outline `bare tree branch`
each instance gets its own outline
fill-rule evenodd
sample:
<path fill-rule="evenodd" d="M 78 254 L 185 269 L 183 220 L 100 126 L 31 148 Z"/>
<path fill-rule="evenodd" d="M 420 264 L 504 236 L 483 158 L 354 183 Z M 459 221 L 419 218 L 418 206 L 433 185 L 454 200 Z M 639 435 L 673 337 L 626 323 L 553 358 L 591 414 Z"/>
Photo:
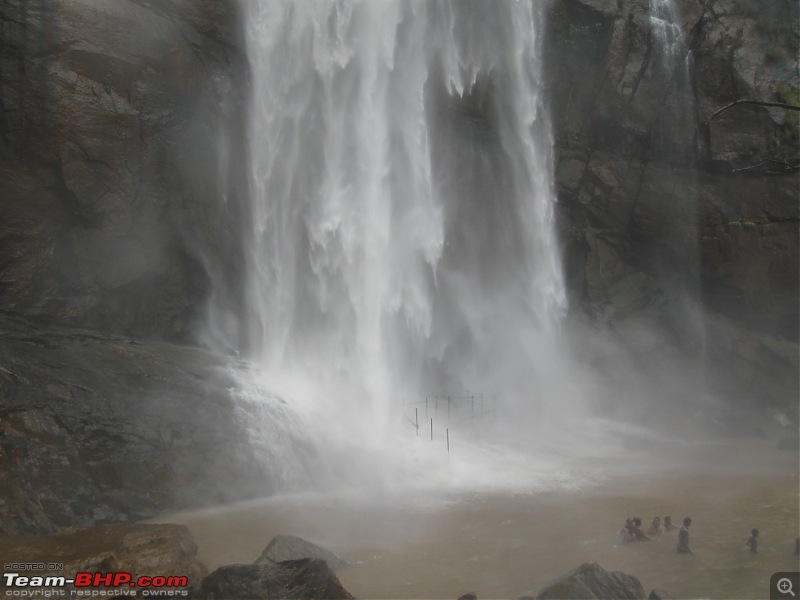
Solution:
<path fill-rule="evenodd" d="M 769 164 L 779 165 L 784 168 L 780 170 L 767 170 L 766 174 L 780 174 L 788 171 L 800 169 L 800 165 L 793 165 L 787 162 L 773 159 L 768 159 L 756 164 L 732 170 L 731 173 L 738 173 L 756 169 L 765 165 L 771 165 Z"/>
<path fill-rule="evenodd" d="M 733 107 L 742 104 L 748 104 L 769 107 L 781 108 L 796 111 L 800 111 L 800 106 L 790 104 L 775 102 L 769 102 L 746 99 L 739 99 L 719 109 L 711 114 L 705 122 L 708 123 L 715 117 Z"/>

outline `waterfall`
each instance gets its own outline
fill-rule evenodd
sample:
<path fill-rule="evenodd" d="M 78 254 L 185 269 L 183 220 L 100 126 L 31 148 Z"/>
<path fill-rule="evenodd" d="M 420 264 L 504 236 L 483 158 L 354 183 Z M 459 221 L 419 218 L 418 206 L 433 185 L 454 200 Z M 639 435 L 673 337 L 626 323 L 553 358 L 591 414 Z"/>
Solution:
<path fill-rule="evenodd" d="M 650 31 L 656 46 L 655 74 L 670 86 L 664 92 L 664 100 L 661 109 L 661 129 L 670 132 L 662 135 L 674 139 L 673 143 L 666 145 L 665 152 L 671 154 L 673 159 L 691 163 L 695 161 L 694 138 L 696 133 L 694 96 L 691 78 L 692 64 L 692 54 L 689 47 L 689 37 L 682 24 L 679 10 L 674 0 L 650 0 L 649 9 L 649 19 Z"/>
<path fill-rule="evenodd" d="M 698 198 L 701 191 L 696 174 L 697 148 L 697 117 L 693 79 L 693 59 L 689 36 L 676 0 L 649 0 L 649 25 L 654 50 L 653 79 L 659 82 L 658 92 L 661 96 L 652 135 L 653 158 L 665 161 L 674 172 L 672 188 L 673 204 L 682 207 L 673 213 L 675 222 L 698 224 Z M 701 261 L 700 242 L 696 226 L 688 231 L 679 224 L 671 242 L 677 248 L 682 259 L 674 273 L 667 273 L 665 287 L 677 296 L 673 310 L 673 329 L 678 331 L 692 359 L 689 376 L 694 382 L 699 396 L 704 397 L 707 383 L 707 326 L 702 306 Z"/>
<path fill-rule="evenodd" d="M 497 397 L 507 423 L 530 435 L 538 423 L 572 408 L 563 382 L 569 378 L 556 335 L 567 304 L 554 228 L 551 141 L 541 84 L 542 2 L 307 0 L 243 2 L 252 81 L 249 134 L 251 207 L 250 229 L 242 235 L 247 248 L 245 329 L 249 332 L 245 353 L 259 376 L 247 397 L 280 398 L 297 413 L 291 428 L 324 449 L 322 461 L 332 469 L 339 453 L 350 464 L 392 451 L 397 428 L 413 439 L 407 407 L 428 395 L 486 393 Z"/>
<path fill-rule="evenodd" d="M 681 60 L 681 54 L 685 53 L 687 45 L 686 36 L 680 24 L 678 9 L 673 0 L 650 0 L 649 6 L 651 31 L 660 46 L 662 61 L 671 66 Z"/>

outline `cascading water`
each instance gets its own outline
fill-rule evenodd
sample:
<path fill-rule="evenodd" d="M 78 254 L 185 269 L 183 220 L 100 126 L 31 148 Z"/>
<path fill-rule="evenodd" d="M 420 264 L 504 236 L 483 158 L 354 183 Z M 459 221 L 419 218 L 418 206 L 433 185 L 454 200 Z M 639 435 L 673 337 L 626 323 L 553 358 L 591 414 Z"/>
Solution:
<path fill-rule="evenodd" d="M 697 223 L 697 184 L 694 168 L 696 161 L 697 116 L 692 79 L 693 66 L 689 35 L 683 26 L 680 12 L 675 0 L 649 0 L 650 28 L 656 50 L 656 63 L 654 67 L 654 77 L 665 82 L 668 87 L 664 92 L 653 134 L 655 153 L 660 158 L 665 158 L 674 164 L 689 167 L 681 178 L 681 185 L 675 185 L 674 194 L 690 201 L 682 203 L 692 212 L 685 211 L 683 217 Z M 693 339 L 695 348 L 695 368 L 702 380 L 706 369 L 705 353 L 706 349 L 705 323 L 700 305 L 701 285 L 699 240 L 696 234 L 683 242 L 686 258 L 682 267 L 683 273 L 680 281 L 672 282 L 670 287 L 682 291 L 680 320 L 685 323 L 684 328 Z"/>
<path fill-rule="evenodd" d="M 671 66 L 682 59 L 686 49 L 686 37 L 679 23 L 678 10 L 673 0 L 650 0 L 649 6 L 651 31 L 655 37 L 661 49 L 663 62 Z"/>
<path fill-rule="evenodd" d="M 258 418 L 281 422 L 282 434 L 271 424 L 265 446 L 296 462 L 296 441 L 317 448 L 315 481 L 322 471 L 340 478 L 377 470 L 395 478 L 411 453 L 403 440 L 418 440 L 405 408 L 429 395 L 481 392 L 499 397 L 494 413 L 504 423 L 503 438 L 545 436 L 539 425 L 575 410 L 568 365 L 556 334 L 567 303 L 554 234 L 550 131 L 541 99 L 540 2 L 288 1 L 244 2 L 252 77 L 250 128 L 252 231 L 248 232 L 247 301 L 248 357 L 254 366 L 240 395 L 263 408 Z M 288 469 L 296 474 L 310 467 L 298 463 Z M 286 485 L 299 485 L 297 477 L 287 476 Z M 440 440 L 446 431 L 436 423 L 436 435 Z"/>
<path fill-rule="evenodd" d="M 650 16 L 650 30 L 656 46 L 656 56 L 655 75 L 670 85 L 664 96 L 665 100 L 661 108 L 661 128 L 670 130 L 669 137 L 674 139 L 677 132 L 682 132 L 683 136 L 669 151 L 677 158 L 691 163 L 695 160 L 694 149 L 694 137 L 696 130 L 694 108 L 694 97 L 691 81 L 691 69 L 692 54 L 689 48 L 689 36 L 682 26 L 678 8 L 674 0 L 650 0 L 649 10 Z"/>

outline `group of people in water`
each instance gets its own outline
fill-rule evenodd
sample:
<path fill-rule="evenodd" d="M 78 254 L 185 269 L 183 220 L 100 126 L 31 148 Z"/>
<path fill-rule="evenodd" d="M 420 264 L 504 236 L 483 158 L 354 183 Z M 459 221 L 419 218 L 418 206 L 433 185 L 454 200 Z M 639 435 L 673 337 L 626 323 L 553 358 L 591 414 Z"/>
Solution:
<path fill-rule="evenodd" d="M 665 516 L 663 522 L 660 517 L 655 516 L 646 531 L 642 531 L 642 521 L 640 517 L 627 518 L 625 524 L 619 532 L 622 542 L 626 543 L 644 541 L 650 541 L 652 535 L 659 535 L 673 531 L 678 530 L 677 552 L 683 554 L 692 554 L 689 544 L 689 528 L 692 522 L 691 517 L 685 517 L 683 521 L 683 526 L 677 527 L 672 521 L 671 516 Z"/>
<path fill-rule="evenodd" d="M 662 523 L 661 517 L 655 516 L 646 531 L 641 530 L 642 522 L 640 517 L 627 518 L 625 524 L 618 532 L 623 543 L 646 541 L 650 541 L 652 535 L 659 535 L 673 531 L 678 530 L 677 553 L 682 554 L 692 554 L 689 544 L 689 528 L 692 522 L 691 517 L 685 517 L 680 528 L 673 524 L 670 516 L 665 516 Z M 759 529 L 753 528 L 750 536 L 745 543 L 746 547 L 753 553 L 758 553 Z M 796 540 L 794 555 L 800 555 L 800 536 Z"/>

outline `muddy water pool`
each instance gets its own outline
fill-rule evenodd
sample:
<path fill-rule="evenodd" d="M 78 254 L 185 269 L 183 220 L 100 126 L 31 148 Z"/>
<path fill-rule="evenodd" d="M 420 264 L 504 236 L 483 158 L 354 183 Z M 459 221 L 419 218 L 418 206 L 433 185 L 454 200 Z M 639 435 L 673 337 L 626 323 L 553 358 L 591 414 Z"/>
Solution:
<path fill-rule="evenodd" d="M 563 488 L 556 485 L 521 491 L 418 490 L 397 488 L 383 491 L 344 490 L 339 492 L 294 494 L 166 516 L 159 520 L 186 524 L 197 540 L 201 559 L 212 569 L 224 564 L 253 562 L 275 534 L 296 534 L 329 549 L 354 563 L 336 572 L 345 587 L 358 598 L 454 598 L 471 591 L 481 599 L 517 597 L 536 593 L 543 585 L 584 562 L 597 562 L 607 570 L 620 570 L 639 577 L 646 589 L 661 588 L 680 598 L 765 598 L 772 572 L 798 570 L 798 558 L 792 554 L 798 531 L 798 456 L 792 452 L 780 452 L 764 440 L 712 443 L 616 458 L 611 465 L 605 460 L 583 460 L 563 467 L 586 476 Z M 655 536 L 650 543 L 622 544 L 616 534 L 627 516 L 641 516 L 646 526 L 653 517 L 669 514 L 676 523 L 691 515 L 691 557 L 675 553 L 676 533 Z M 744 544 L 752 527 L 760 529 L 760 552 L 752 555 Z"/>

